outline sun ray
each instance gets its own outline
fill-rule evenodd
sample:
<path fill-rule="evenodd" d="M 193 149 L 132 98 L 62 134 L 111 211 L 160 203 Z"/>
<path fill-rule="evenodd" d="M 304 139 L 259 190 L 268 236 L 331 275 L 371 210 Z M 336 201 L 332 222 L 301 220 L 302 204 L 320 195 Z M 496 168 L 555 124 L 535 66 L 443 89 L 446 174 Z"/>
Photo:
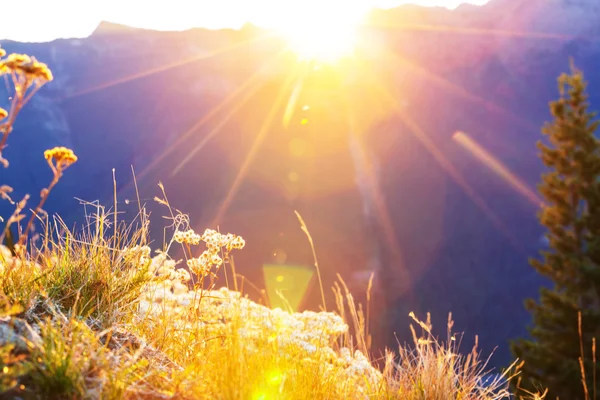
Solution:
<path fill-rule="evenodd" d="M 183 60 L 179 60 L 144 71 L 113 80 L 109 82 L 104 83 L 55 99 L 58 102 L 62 102 L 77 97 L 95 92 L 146 77 L 188 64 L 198 61 L 210 59 L 215 57 L 235 50 L 248 44 L 262 40 L 264 40 L 273 34 L 268 35 L 263 35 L 249 39 L 244 40 L 227 47 L 213 51 L 208 54 L 204 54 L 187 58 Z"/>
<path fill-rule="evenodd" d="M 292 118 L 294 114 L 294 110 L 296 109 L 298 99 L 302 91 L 304 83 L 311 69 L 309 67 L 311 63 L 309 62 L 302 70 L 300 77 L 298 78 L 293 90 L 289 97 L 283 117 L 283 126 L 287 129 Z"/>
<path fill-rule="evenodd" d="M 484 165 L 490 169 L 522 195 L 536 207 L 542 206 L 544 202 L 525 182 L 512 172 L 500 161 L 480 145 L 470 136 L 463 132 L 459 131 L 453 135 L 453 139 Z"/>
<path fill-rule="evenodd" d="M 248 92 L 260 76 L 262 70 L 265 66 L 274 62 L 283 55 L 283 49 L 271 59 L 267 61 L 259 68 L 234 91 L 230 94 L 186 131 L 178 137 L 176 141 L 157 155 L 153 160 L 138 173 L 136 178 L 139 180 L 143 179 L 148 173 L 162 161 L 176 148 L 199 129 L 221 112 L 229 105 L 235 102 L 244 92 Z M 131 186 L 134 182 L 130 182 L 124 186 L 123 191 Z M 228 119 L 232 117 L 233 113 L 229 112 L 225 118 Z M 211 139 L 216 132 L 214 129 L 209 135 Z M 233 106 L 236 110 L 240 107 Z M 207 142 L 205 138 L 203 145 Z M 251 93 L 255 93 L 253 90 Z"/>
<path fill-rule="evenodd" d="M 496 214 L 468 183 L 454 166 L 436 146 L 432 140 L 412 118 L 407 114 L 402 106 L 398 104 L 391 94 L 387 91 L 383 85 L 379 84 L 377 88 L 380 93 L 393 105 L 397 113 L 409 129 L 409 130 L 425 147 L 439 164 L 448 174 L 463 190 L 471 199 L 477 207 L 481 209 L 492 223 L 509 241 L 514 248 L 523 253 L 525 252 L 521 245 L 502 221 Z"/>
<path fill-rule="evenodd" d="M 327 63 L 334 63 L 345 58 L 352 57 L 356 43 L 359 25 L 363 22 L 369 8 L 368 4 L 360 1 L 330 0 L 304 0 L 300 2 L 281 2 L 267 15 L 265 12 L 263 23 L 270 28 L 275 30 L 287 43 L 290 50 L 302 61 L 316 60 Z"/>
<path fill-rule="evenodd" d="M 269 112 L 258 133 L 231 186 L 223 201 L 219 207 L 213 220 L 209 226 L 216 226 L 226 213 L 242 182 L 245 177 L 247 170 L 252 162 L 256 153 L 269 131 L 277 113 L 280 109 L 286 96 L 293 81 L 297 79 L 299 66 L 304 64 L 297 63 L 290 73 L 281 88 Z"/>
<path fill-rule="evenodd" d="M 214 117 L 222 111 L 229 105 L 235 101 L 239 96 L 249 88 L 259 75 L 257 70 L 251 77 L 246 80 L 243 84 L 230 94 L 206 114 L 198 120 L 195 124 L 182 134 L 178 138 L 175 142 L 165 149 L 144 168 L 138 175 L 138 179 L 142 179 L 146 174 L 163 160 L 176 148 L 185 140 L 210 121 Z"/>
<path fill-rule="evenodd" d="M 425 68 L 415 64 L 402 57 L 388 50 L 386 53 L 390 59 L 391 65 L 403 65 L 428 79 L 432 82 L 467 100 L 484 105 L 493 111 L 510 119 L 528 129 L 539 129 L 534 124 L 499 106 L 493 102 L 487 100 L 477 95 L 472 93 L 460 86 L 455 84 L 448 80 L 430 71 Z"/>
<path fill-rule="evenodd" d="M 304 76 L 298 80 L 289 98 L 283 117 L 283 126 L 287 129 L 292 118 L 296 107 L 298 98 L 301 92 L 302 86 L 304 82 Z"/>
<path fill-rule="evenodd" d="M 399 274 L 399 282 L 405 285 L 409 285 L 411 281 L 408 270 L 403 263 L 404 258 L 398 246 L 399 241 L 390 217 L 385 199 L 382 194 L 378 181 L 373 172 L 373 165 L 366 153 L 358 131 L 356 116 L 360 115 L 358 108 L 349 102 L 350 92 L 345 97 L 345 108 L 348 120 L 348 128 L 351 142 L 356 153 L 356 161 L 357 173 L 365 179 L 375 211 L 376 222 L 382 229 L 385 241 L 385 246 L 390 249 L 394 258 L 394 263 L 398 263 L 395 272 Z M 405 286 L 403 290 L 409 290 L 411 286 Z"/>
<path fill-rule="evenodd" d="M 206 144 L 226 125 L 240 108 L 244 105 L 255 95 L 259 88 L 259 85 L 255 84 L 253 87 L 247 90 L 240 100 L 235 103 L 233 107 L 226 115 L 219 119 L 218 123 L 207 135 L 203 137 L 199 144 L 191 150 L 172 171 L 170 176 L 172 177 L 176 175 L 199 151 L 203 149 Z M 256 83 L 256 79 L 252 79 L 248 82 Z M 257 74 L 252 78 L 257 78 Z M 197 126 L 194 131 L 198 129 Z"/>

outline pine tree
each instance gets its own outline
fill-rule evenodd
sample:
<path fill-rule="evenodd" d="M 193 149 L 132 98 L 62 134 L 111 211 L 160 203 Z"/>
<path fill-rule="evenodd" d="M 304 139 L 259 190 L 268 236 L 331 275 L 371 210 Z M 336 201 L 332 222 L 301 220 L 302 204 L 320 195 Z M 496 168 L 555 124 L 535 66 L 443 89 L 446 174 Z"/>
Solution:
<path fill-rule="evenodd" d="M 521 339 L 513 342 L 511 347 L 514 355 L 525 362 L 521 377 L 521 386 L 533 392 L 549 388 L 547 399 L 573 400 L 585 398 L 580 359 L 583 350 L 587 386 L 590 396 L 594 393 L 592 372 L 596 366 L 592 365 L 592 341 L 594 337 L 600 339 L 600 141 L 594 136 L 599 124 L 595 119 L 596 114 L 588 111 L 588 98 L 583 73 L 571 65 L 571 74 L 563 74 L 558 78 L 560 96 L 558 100 L 550 103 L 550 109 L 555 121 L 545 124 L 542 131 L 549 141 L 549 145 L 538 142 L 542 160 L 549 170 L 543 175 L 539 189 L 545 201 L 539 215 L 540 222 L 547 230 L 546 236 L 549 240 L 549 250 L 541 252 L 541 260 L 531 259 L 531 265 L 541 274 L 551 280 L 552 286 L 540 290 L 539 302 L 529 298 L 525 304 L 533 319 L 533 326 L 528 330 L 532 339 Z M 581 312 L 582 334 L 580 339 L 578 327 L 578 312 Z"/>

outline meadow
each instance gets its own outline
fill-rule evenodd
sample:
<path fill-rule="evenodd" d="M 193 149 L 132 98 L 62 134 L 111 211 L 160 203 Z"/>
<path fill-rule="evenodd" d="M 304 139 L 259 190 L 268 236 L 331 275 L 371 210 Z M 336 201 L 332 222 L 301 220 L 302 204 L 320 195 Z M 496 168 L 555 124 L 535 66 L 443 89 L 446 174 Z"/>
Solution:
<path fill-rule="evenodd" d="M 411 313 L 413 344 L 378 353 L 371 349 L 367 305 L 357 304 L 341 278 L 334 288 L 336 308 L 299 312 L 270 308 L 247 299 L 237 279 L 224 283 L 215 278 L 218 269 L 227 269 L 236 278 L 234 255 L 245 247 L 244 238 L 207 227 L 203 233 L 190 230 L 190 217 L 172 207 L 161 184 L 162 196 L 153 200 L 163 205 L 166 222 L 163 247 L 149 241 L 149 213 L 141 206 L 132 222 L 120 220 L 116 202 L 105 206 L 94 203 L 85 206 L 85 225 L 73 231 L 59 217 L 44 212 L 44 203 L 69 167 L 77 162 L 77 156 L 69 148 L 57 147 L 43 153 L 53 177 L 37 196 L 14 198 L 12 187 L 0 186 L 0 196 L 14 206 L 14 213 L 3 221 L 0 265 L 0 398 L 29 399 L 294 399 L 511 399 L 509 381 L 518 380 L 519 368 L 518 360 L 506 371 L 490 371 L 476 345 L 469 354 L 458 354 L 459 335 L 455 335 L 450 314 L 444 340 L 437 338 L 428 316 L 418 317 Z M 8 142 L 18 115 L 39 88 L 53 80 L 49 67 L 30 56 L 19 54 L 6 55 L 0 48 L 0 73 L 14 90 L 9 110 L 0 109 L 1 150 Z M 172 259 L 173 247 L 181 246 L 186 259 Z M 299 226 L 312 244 L 309 230 L 299 217 Z M 5 168 L 10 168 L 10 160 L 0 158 Z"/>

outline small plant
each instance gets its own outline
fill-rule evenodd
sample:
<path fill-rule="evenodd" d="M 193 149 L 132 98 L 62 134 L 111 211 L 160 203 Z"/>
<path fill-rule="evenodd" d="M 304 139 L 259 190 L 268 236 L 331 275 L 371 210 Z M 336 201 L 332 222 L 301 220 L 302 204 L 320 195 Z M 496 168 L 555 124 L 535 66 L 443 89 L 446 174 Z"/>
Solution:
<path fill-rule="evenodd" d="M 6 120 L 0 124 L 0 133 L 2 136 L 0 140 L 0 162 L 7 168 L 9 164 L 8 161 L 2 157 L 2 152 L 6 146 L 8 137 L 12 131 L 14 123 L 18 114 L 38 90 L 45 84 L 53 79 L 52 73 L 46 64 L 38 62 L 35 58 L 22 54 L 11 54 L 7 56 L 4 50 L 0 48 L 0 75 L 9 76 L 12 83 L 13 89 L 12 95 L 9 93 L 11 101 L 9 111 L 0 108 L 0 120 Z"/>
<path fill-rule="evenodd" d="M 19 113 L 31 99 L 40 88 L 53 79 L 52 73 L 46 64 L 39 62 L 33 57 L 23 54 L 8 54 L 0 47 L 0 76 L 4 76 L 9 92 L 10 106 L 8 110 L 0 107 L 0 164 L 7 169 L 10 163 L 3 156 L 3 152 L 7 145 L 8 136 L 12 133 L 14 124 Z M 24 255 L 24 247 L 26 243 L 28 234 L 31 229 L 35 219 L 43 210 L 42 208 L 51 191 L 61 178 L 64 170 L 78 160 L 72 150 L 62 147 L 57 147 L 46 151 L 44 155 L 53 173 L 53 178 L 48 187 L 41 190 L 39 203 L 33 211 L 24 231 L 18 234 L 18 239 L 11 251 L 16 254 Z M 0 242 L 4 242 L 5 237 L 11 234 L 10 227 L 14 224 L 18 224 L 27 216 L 23 214 L 30 195 L 26 195 L 20 201 L 14 202 L 9 195 L 14 189 L 4 184 L 0 188 L 0 197 L 15 205 L 15 211 L 8 219 L 0 237 Z"/>
<path fill-rule="evenodd" d="M 147 364 L 145 360 L 140 360 L 126 349 L 112 349 L 105 344 L 108 331 L 101 333 L 94 332 L 86 323 L 73 318 L 67 318 L 57 311 L 52 317 L 39 324 L 41 343 L 32 345 L 30 369 L 20 388 L 20 395 L 26 395 L 47 399 L 82 398 L 121 399 L 128 388 L 135 381 L 141 379 Z"/>

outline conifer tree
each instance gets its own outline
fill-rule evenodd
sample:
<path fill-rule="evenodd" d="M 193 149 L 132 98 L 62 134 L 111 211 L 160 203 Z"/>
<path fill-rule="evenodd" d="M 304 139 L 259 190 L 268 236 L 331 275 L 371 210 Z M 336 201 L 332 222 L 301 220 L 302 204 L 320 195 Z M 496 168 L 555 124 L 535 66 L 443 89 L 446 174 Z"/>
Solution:
<path fill-rule="evenodd" d="M 554 122 L 545 124 L 542 131 L 548 140 L 548 144 L 538 143 L 542 160 L 549 171 L 543 175 L 539 189 L 545 201 L 539 214 L 540 223 L 547 229 L 546 236 L 549 241 L 549 249 L 541 252 L 541 260 L 531 259 L 531 265 L 541 274 L 551 280 L 551 285 L 541 289 L 539 300 L 528 299 L 525 304 L 534 319 L 529 331 L 531 338 L 514 341 L 511 347 L 515 356 L 524 361 L 520 386 L 530 391 L 549 389 L 547 399 L 571 400 L 592 398 L 594 379 L 594 370 L 592 350 L 592 342 L 594 337 L 600 340 L 600 142 L 594 135 L 599 125 L 595 113 L 590 112 L 583 73 L 571 65 L 571 74 L 563 74 L 558 78 L 560 96 L 559 100 L 549 103 Z M 589 397 L 585 395 L 580 362 L 583 353 L 586 381 Z M 581 312 L 582 336 L 579 335 L 578 312 Z"/>

